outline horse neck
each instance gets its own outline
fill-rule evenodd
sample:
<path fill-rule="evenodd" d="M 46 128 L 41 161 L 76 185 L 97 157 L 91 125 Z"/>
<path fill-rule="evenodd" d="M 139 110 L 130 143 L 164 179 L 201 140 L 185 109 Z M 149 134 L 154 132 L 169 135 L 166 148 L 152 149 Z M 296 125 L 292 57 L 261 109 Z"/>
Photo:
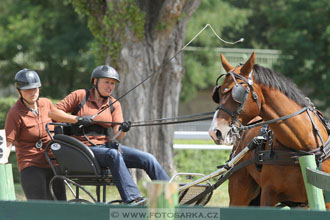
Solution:
<path fill-rule="evenodd" d="M 316 148 L 322 144 L 319 138 L 315 135 L 314 128 L 310 119 L 306 111 L 302 113 L 289 119 L 270 124 L 270 127 L 275 133 L 281 143 L 293 149 L 300 150 L 308 150 Z M 288 115 L 292 114 L 300 110 L 302 107 L 282 93 L 280 91 L 272 89 L 263 89 L 264 102 L 260 112 L 260 116 L 266 121 Z M 327 136 L 326 131 L 324 127 L 316 117 L 314 113 L 311 113 L 314 121 L 318 129 L 320 130 L 323 140 L 326 140 Z"/>

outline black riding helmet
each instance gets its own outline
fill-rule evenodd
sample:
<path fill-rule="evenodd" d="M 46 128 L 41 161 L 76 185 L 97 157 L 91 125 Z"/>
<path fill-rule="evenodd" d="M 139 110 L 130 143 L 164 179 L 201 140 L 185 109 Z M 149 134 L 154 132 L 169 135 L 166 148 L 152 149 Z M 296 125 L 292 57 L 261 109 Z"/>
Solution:
<path fill-rule="evenodd" d="M 115 79 L 118 83 L 120 82 L 118 73 L 117 72 L 113 67 L 106 65 L 102 65 L 97 67 L 96 67 L 93 71 L 91 75 L 91 79 L 90 81 L 93 85 L 93 79 L 96 78 L 110 78 Z"/>
<path fill-rule="evenodd" d="M 25 90 L 37 88 L 41 87 L 41 83 L 40 79 L 38 75 L 35 71 L 27 69 L 23 69 L 16 73 L 15 78 L 15 85 L 17 89 L 21 90 Z"/>
<path fill-rule="evenodd" d="M 101 95 L 98 88 L 98 79 L 101 78 L 110 78 L 116 80 L 118 84 L 120 82 L 118 73 L 117 72 L 113 67 L 106 65 L 100 65 L 102 66 L 97 66 L 93 71 L 91 75 L 91 77 L 90 82 L 92 83 L 94 88 L 96 88 L 96 89 L 100 96 L 104 98 L 108 98 Z M 96 85 L 93 84 L 93 81 L 95 77 L 97 80 Z"/>

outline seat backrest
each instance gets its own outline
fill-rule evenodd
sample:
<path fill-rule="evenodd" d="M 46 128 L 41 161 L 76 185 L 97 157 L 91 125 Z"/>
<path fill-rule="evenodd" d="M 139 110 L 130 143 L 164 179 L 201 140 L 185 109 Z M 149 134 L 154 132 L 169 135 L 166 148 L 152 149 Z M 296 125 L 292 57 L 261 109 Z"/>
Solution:
<path fill-rule="evenodd" d="M 54 135 L 59 134 L 63 134 L 71 136 L 72 135 L 71 128 L 71 124 L 66 124 L 64 123 L 60 125 L 55 125 L 54 130 Z"/>
<path fill-rule="evenodd" d="M 100 175 L 101 171 L 100 167 L 91 149 L 80 141 L 72 137 L 62 134 L 56 134 L 53 139 L 49 145 L 55 157 L 58 164 L 57 169 L 58 175 L 65 175 L 69 176 L 80 175 L 86 176 L 91 175 Z"/>

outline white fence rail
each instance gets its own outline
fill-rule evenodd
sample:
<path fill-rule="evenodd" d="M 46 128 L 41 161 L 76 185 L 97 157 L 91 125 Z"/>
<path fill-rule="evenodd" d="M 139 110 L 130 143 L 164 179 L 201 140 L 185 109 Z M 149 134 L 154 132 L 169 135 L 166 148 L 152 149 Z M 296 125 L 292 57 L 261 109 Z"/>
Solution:
<path fill-rule="evenodd" d="M 210 137 L 208 132 L 198 131 L 175 131 L 174 136 L 175 139 L 194 140 L 194 139 L 201 140 L 211 140 L 211 137 Z"/>
<path fill-rule="evenodd" d="M 209 144 L 174 144 L 173 147 L 175 149 L 179 149 L 183 150 L 185 149 L 204 150 L 231 150 L 232 146 L 223 145 Z M 174 134 L 174 139 L 187 140 L 212 140 L 208 133 L 209 132 L 195 131 L 176 131 Z"/>

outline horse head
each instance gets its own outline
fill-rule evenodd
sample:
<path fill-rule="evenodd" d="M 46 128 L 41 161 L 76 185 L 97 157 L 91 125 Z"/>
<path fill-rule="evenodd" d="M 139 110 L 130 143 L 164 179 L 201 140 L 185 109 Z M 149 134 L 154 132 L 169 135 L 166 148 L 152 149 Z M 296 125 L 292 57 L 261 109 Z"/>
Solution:
<path fill-rule="evenodd" d="M 222 144 L 229 145 L 234 144 L 236 138 L 237 126 L 245 124 L 259 114 L 261 106 L 260 98 L 257 92 L 261 90 L 257 85 L 253 83 L 253 68 L 255 60 L 255 55 L 254 51 L 245 64 L 240 66 L 235 67 L 230 64 L 222 54 L 220 55 L 223 68 L 228 73 L 220 75 L 217 81 L 222 77 L 225 77 L 222 86 L 217 85 L 214 90 L 212 96 L 214 101 L 219 105 L 216 110 L 209 131 L 210 135 L 216 144 Z"/>

